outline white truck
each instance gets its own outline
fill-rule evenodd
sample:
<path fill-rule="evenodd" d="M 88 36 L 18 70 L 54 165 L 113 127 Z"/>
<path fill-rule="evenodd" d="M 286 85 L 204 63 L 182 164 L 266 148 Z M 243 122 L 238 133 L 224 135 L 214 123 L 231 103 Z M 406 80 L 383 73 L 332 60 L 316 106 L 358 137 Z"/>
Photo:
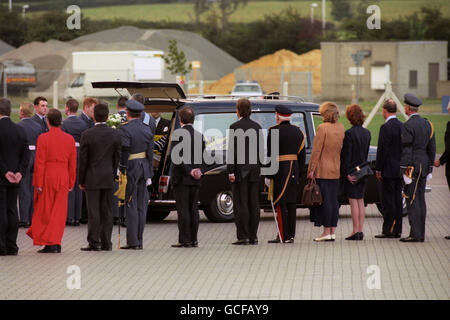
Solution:
<path fill-rule="evenodd" d="M 66 98 L 73 98 L 81 100 L 88 96 L 95 97 L 114 97 L 119 95 L 114 89 L 94 89 L 91 84 L 92 82 L 103 81 L 153 81 L 159 81 L 164 79 L 164 68 L 163 51 L 98 51 L 72 52 L 72 71 L 74 75 L 74 79 L 66 90 L 64 96 Z"/>

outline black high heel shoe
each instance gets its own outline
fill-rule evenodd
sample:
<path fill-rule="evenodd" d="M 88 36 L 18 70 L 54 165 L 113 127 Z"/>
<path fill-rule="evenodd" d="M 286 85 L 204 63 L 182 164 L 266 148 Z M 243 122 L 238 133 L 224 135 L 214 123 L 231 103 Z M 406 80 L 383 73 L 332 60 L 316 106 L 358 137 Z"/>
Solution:
<path fill-rule="evenodd" d="M 352 235 L 344 239 L 347 240 L 359 240 L 359 233 L 357 232 Z"/>

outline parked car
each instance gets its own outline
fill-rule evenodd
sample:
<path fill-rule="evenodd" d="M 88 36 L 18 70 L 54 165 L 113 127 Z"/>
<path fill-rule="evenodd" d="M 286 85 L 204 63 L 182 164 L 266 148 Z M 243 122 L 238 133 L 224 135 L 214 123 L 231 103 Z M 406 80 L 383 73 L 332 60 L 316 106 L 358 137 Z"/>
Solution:
<path fill-rule="evenodd" d="M 238 81 L 234 86 L 231 92 L 231 95 L 237 97 L 249 97 L 261 96 L 265 95 L 261 87 L 257 81 Z"/>
<path fill-rule="evenodd" d="M 127 89 L 130 95 L 138 92 L 146 97 L 145 106 L 145 112 L 172 112 L 170 136 L 175 129 L 179 128 L 178 114 L 177 110 L 185 106 L 193 107 L 196 115 L 194 127 L 205 135 L 207 152 L 225 157 L 226 145 L 226 131 L 232 123 L 237 120 L 236 111 L 236 99 L 210 96 L 206 98 L 188 99 L 179 85 L 174 83 L 115 82 L 114 82 L 95 82 L 93 88 L 104 88 Z M 301 128 L 306 135 L 305 147 L 306 151 L 306 164 L 302 171 L 298 199 L 298 207 L 302 207 L 301 194 L 306 181 L 306 172 L 315 135 L 315 128 L 321 120 L 317 104 L 305 102 L 300 98 L 290 97 L 284 101 L 282 95 L 275 101 L 271 95 L 264 98 L 253 98 L 251 118 L 260 124 L 263 129 L 264 137 L 267 138 L 267 129 L 276 124 L 274 109 L 277 104 L 286 104 L 294 111 L 291 122 Z M 215 222 L 228 222 L 234 219 L 231 187 L 226 170 L 226 163 L 210 165 L 202 180 L 199 195 L 199 208 L 203 210 L 208 219 Z M 160 162 L 155 163 L 155 175 L 153 179 L 149 204 L 148 215 L 152 220 L 163 220 L 175 207 L 175 200 L 169 177 L 170 173 L 171 161 L 169 153 L 170 138 L 162 153 Z M 375 203 L 379 205 L 379 197 L 377 181 L 374 176 L 369 176 L 365 198 L 365 204 Z M 268 209 L 272 207 L 267 199 L 267 190 L 261 177 L 260 192 L 260 199 L 261 207 Z M 368 159 L 374 167 L 376 157 L 376 148 L 371 146 Z M 348 199 L 340 192 L 339 197 L 340 204 L 348 204 Z M 207 129 L 217 129 L 215 132 Z"/>

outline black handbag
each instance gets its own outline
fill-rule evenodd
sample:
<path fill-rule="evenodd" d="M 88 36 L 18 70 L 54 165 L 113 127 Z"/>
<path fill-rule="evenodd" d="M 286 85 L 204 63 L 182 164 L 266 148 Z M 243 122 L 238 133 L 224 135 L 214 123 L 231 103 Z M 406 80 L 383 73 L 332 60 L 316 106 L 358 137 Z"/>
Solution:
<path fill-rule="evenodd" d="M 355 177 L 355 183 L 357 183 L 365 177 L 374 174 L 371 168 L 370 167 L 370 163 L 366 161 L 367 162 L 362 163 L 361 165 L 357 166 L 351 170 L 350 171 L 348 174 L 349 175 Z"/>

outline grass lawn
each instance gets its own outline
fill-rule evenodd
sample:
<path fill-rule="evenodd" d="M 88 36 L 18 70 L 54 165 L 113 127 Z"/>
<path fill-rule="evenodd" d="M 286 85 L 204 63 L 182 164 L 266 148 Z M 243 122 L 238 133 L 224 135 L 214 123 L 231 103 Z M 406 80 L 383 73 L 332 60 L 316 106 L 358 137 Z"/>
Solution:
<path fill-rule="evenodd" d="M 171 3 L 169 4 L 127 5 L 96 7 L 98 8 L 82 8 L 82 14 L 86 17 L 97 20 L 116 19 L 145 20 L 143 21 L 165 21 L 188 22 L 193 21 L 193 3 Z M 321 20 L 321 0 L 312 1 L 306 0 L 304 1 L 250 1 L 248 5 L 237 10 L 231 17 L 231 22 L 250 22 L 262 19 L 265 14 L 275 12 L 279 12 L 289 7 L 297 9 L 305 16 L 310 17 L 311 3 L 318 3 L 319 5 L 314 12 L 315 18 Z M 372 3 L 380 6 L 382 19 L 390 19 L 408 15 L 419 10 L 421 6 L 439 5 L 444 15 L 450 15 L 450 1 L 446 0 L 379 0 Z M 326 15 L 328 21 L 333 21 L 331 14 L 331 6 L 327 0 Z M 205 14 L 201 18 L 205 20 Z"/>

